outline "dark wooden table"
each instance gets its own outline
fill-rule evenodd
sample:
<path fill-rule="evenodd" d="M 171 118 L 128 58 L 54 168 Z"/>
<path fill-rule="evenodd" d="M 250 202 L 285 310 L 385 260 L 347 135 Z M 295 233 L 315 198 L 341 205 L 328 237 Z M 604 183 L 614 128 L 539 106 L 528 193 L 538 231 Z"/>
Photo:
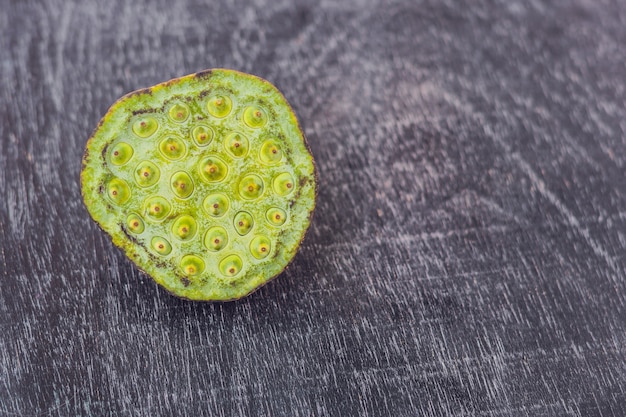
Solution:
<path fill-rule="evenodd" d="M 626 5 L 617 1 L 341 1 L 18 1 L 3 0 L 0 9 L 0 416 L 625 416 L 626 407 Z M 223 304 L 198 304 L 173 298 L 135 268 L 90 218 L 80 196 L 79 175 L 84 144 L 102 115 L 118 97 L 130 91 L 210 67 L 233 68 L 265 77 L 283 91 L 301 120 L 319 166 L 320 179 L 318 208 L 309 234 L 289 271 L 245 300 Z"/>

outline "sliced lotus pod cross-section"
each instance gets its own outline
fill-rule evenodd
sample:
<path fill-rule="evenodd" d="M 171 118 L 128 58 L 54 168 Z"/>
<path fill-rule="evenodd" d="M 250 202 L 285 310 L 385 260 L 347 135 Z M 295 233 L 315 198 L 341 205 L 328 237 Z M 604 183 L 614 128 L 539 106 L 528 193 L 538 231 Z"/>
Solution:
<path fill-rule="evenodd" d="M 138 267 L 173 294 L 187 299 L 213 301 L 238 299 L 252 292 L 279 274 L 293 258 L 310 224 L 316 197 L 316 176 L 313 158 L 293 111 L 281 93 L 270 83 L 254 76 L 231 70 L 215 69 L 186 76 L 128 94 L 113 104 L 87 143 L 81 176 L 83 198 L 90 214 L 99 225 Z"/>

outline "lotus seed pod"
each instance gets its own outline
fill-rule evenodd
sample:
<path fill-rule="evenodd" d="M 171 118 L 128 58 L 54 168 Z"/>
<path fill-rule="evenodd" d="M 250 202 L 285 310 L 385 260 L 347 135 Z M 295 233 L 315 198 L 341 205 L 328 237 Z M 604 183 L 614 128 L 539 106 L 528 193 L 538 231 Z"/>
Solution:
<path fill-rule="evenodd" d="M 82 193 L 87 209 L 98 224 L 141 270 L 174 295 L 192 300 L 219 301 L 238 299 L 249 294 L 281 273 L 292 260 L 310 224 L 316 197 L 316 179 L 314 162 L 296 118 L 282 94 L 267 81 L 237 71 L 217 69 L 186 76 L 125 95 L 110 108 L 87 143 L 81 175 Z"/>

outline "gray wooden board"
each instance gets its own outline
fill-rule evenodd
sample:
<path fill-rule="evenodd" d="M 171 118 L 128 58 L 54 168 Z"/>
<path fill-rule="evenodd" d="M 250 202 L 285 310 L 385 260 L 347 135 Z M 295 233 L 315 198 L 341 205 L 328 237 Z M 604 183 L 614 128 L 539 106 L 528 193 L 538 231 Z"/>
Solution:
<path fill-rule="evenodd" d="M 254 1 L 0 1 L 0 416 L 340 416 L 625 416 L 626 404 L 626 3 L 607 0 L 541 1 Z M 211 67 L 233 68 L 265 77 L 281 89 L 293 106 L 310 141 L 320 172 L 318 208 L 310 232 L 289 271 L 245 300 L 225 304 L 197 304 L 173 298 L 136 269 L 91 220 L 80 198 L 79 175 L 85 142 L 108 107 L 126 92 Z"/>

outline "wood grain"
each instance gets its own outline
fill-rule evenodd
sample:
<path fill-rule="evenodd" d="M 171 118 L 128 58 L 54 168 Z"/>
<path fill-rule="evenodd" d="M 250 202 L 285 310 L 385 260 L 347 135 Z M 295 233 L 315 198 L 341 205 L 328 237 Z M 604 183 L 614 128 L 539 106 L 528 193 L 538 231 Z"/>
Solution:
<path fill-rule="evenodd" d="M 0 6 L 0 416 L 328 416 L 623 416 L 626 408 L 626 10 L 622 2 L 599 0 L 539 2 L 511 1 L 268 1 L 4 1 Z M 233 68 L 265 77 L 282 90 L 300 118 L 318 164 L 320 179 L 318 206 L 312 228 L 292 266 L 276 280 L 243 301 L 224 304 L 196 304 L 171 297 L 134 267 L 89 217 L 80 197 L 79 175 L 85 142 L 108 107 L 126 92 L 211 67 Z"/>

